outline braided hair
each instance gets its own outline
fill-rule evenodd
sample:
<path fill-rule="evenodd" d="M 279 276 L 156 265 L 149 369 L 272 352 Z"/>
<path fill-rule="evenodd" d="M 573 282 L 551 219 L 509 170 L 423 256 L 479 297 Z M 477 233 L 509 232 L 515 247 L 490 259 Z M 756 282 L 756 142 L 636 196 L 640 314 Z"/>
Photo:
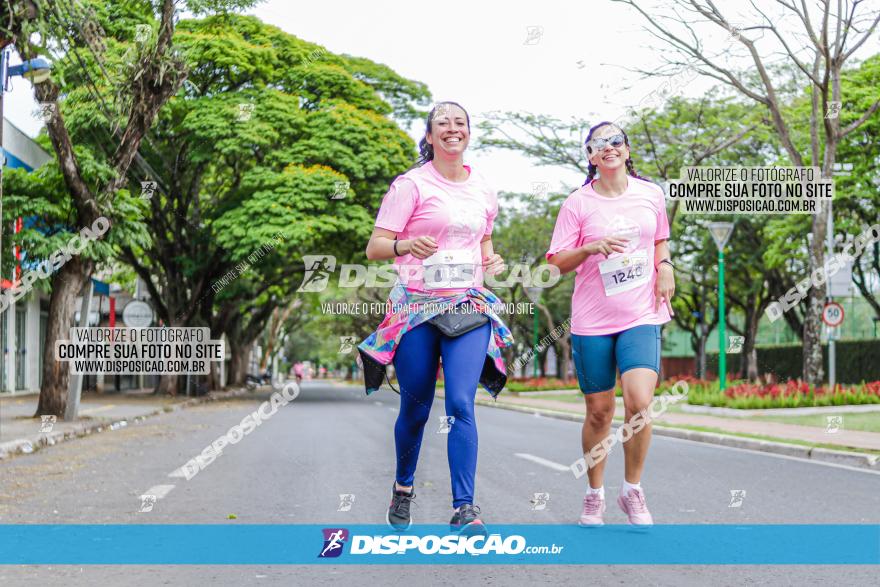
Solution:
<path fill-rule="evenodd" d="M 591 152 L 591 148 L 588 144 L 597 130 L 604 126 L 612 126 L 619 129 L 624 138 L 625 144 L 628 149 L 630 146 L 627 134 L 617 125 L 608 121 L 603 121 L 592 127 L 589 132 L 584 144 L 588 159 Z M 637 174 L 633 162 L 631 158 L 627 158 L 625 165 L 628 175 L 646 181 L 651 181 Z M 589 184 L 595 177 L 597 170 L 596 166 L 588 162 L 588 174 L 586 180 L 583 185 Z"/>
<path fill-rule="evenodd" d="M 450 101 L 443 101 L 435 104 L 428 116 L 426 123 L 426 128 L 425 135 L 431 134 L 432 130 L 432 122 L 438 114 L 438 110 L 442 110 L 450 106 L 454 106 L 459 108 L 465 113 L 465 117 L 467 122 L 468 130 L 470 130 L 470 125 L 469 116 L 467 112 L 461 105 L 456 102 Z M 434 159 L 434 146 L 429 143 L 424 135 L 419 142 L 419 157 L 416 166 L 420 166 Z"/>

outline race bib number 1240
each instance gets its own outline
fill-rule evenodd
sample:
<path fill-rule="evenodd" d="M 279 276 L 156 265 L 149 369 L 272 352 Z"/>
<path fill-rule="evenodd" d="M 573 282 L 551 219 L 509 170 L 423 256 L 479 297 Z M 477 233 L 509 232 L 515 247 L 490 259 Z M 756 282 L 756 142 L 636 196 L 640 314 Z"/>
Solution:
<path fill-rule="evenodd" d="M 638 249 L 638 250 L 613 257 L 599 263 L 599 269 L 605 292 L 607 296 L 616 295 L 643 285 L 650 280 L 650 274 L 648 270 L 647 249 Z"/>

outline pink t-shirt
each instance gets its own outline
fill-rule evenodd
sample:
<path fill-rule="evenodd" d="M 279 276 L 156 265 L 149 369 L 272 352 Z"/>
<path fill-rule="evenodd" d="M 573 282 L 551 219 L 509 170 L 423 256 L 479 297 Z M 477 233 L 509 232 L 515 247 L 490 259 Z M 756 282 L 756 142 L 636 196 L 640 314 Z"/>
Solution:
<path fill-rule="evenodd" d="M 571 332 L 578 335 L 597 335 L 614 334 L 638 325 L 667 323 L 671 318 L 664 302 L 655 312 L 655 292 L 656 272 L 654 266 L 655 242 L 669 238 L 669 228 L 663 190 L 653 183 L 628 176 L 628 186 L 624 193 L 616 197 L 606 197 L 597 193 L 591 183 L 570 194 L 560 209 L 547 258 L 563 250 L 570 250 L 607 236 L 629 240 L 624 253 L 614 253 L 607 258 L 600 254 L 590 256 L 577 268 L 573 294 Z"/>
<path fill-rule="evenodd" d="M 491 234 L 498 211 L 497 195 L 480 174 L 465 166 L 469 173 L 467 180 L 458 183 L 448 180 L 437 171 L 431 161 L 396 178 L 385 195 L 374 226 L 397 233 L 400 240 L 429 235 L 436 240 L 439 248 L 436 254 L 423 261 L 409 254 L 398 257 L 394 262 L 400 279 L 408 290 L 446 294 L 460 293 L 471 287 L 480 287 L 483 283 L 481 251 L 480 243 L 484 236 Z"/>

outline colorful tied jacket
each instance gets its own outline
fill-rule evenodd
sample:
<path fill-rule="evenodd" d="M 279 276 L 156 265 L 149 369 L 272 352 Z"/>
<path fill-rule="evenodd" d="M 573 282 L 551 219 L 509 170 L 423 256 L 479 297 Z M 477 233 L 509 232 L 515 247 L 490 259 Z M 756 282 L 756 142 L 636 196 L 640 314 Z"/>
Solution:
<path fill-rule="evenodd" d="M 501 349 L 513 344 L 513 335 L 494 310 L 495 305 L 501 303 L 493 293 L 484 288 L 471 288 L 460 294 L 441 296 L 408 291 L 400 282 L 391 289 L 388 302 L 390 308 L 380 326 L 358 346 L 365 373 L 366 394 L 370 394 L 379 388 L 386 375 L 386 366 L 391 363 L 401 338 L 410 330 L 440 314 L 446 308 L 469 302 L 489 318 L 492 329 L 486 356 L 479 382 L 495 398 L 502 389 L 507 381 L 506 369 Z"/>

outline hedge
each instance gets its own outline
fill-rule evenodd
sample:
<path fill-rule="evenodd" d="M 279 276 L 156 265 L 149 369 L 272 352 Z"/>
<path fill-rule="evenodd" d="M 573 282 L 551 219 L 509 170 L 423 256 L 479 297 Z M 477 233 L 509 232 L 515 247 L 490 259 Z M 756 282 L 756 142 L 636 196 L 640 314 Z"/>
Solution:
<path fill-rule="evenodd" d="M 856 384 L 865 381 L 880 381 L 880 339 L 865 340 L 836 342 L 836 377 L 838 383 Z M 756 345 L 759 374 L 763 375 L 771 373 L 779 380 L 798 379 L 802 377 L 803 348 L 802 344 L 787 344 L 783 345 Z M 739 355 L 727 353 L 728 374 L 738 372 L 741 360 Z M 707 353 L 707 369 L 714 373 L 718 373 L 718 352 Z M 824 372 L 827 380 L 827 344 L 822 345 Z"/>

